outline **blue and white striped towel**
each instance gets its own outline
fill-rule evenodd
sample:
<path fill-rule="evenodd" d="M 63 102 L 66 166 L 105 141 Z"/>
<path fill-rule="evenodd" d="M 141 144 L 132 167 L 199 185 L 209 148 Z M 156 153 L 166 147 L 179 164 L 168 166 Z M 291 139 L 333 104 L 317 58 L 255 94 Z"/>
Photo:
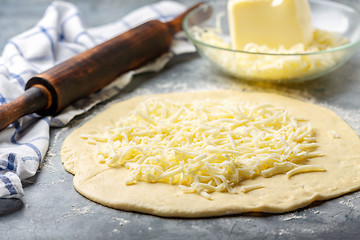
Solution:
<path fill-rule="evenodd" d="M 55 1 L 48 7 L 42 19 L 31 29 L 9 40 L 4 49 L 0 61 L 0 105 L 11 101 L 23 93 L 26 81 L 34 75 L 43 71 L 75 55 L 150 19 L 158 19 L 162 21 L 168 21 L 185 10 L 185 6 L 179 3 L 171 1 L 163 1 L 137 9 L 116 22 L 107 25 L 89 29 L 84 28 L 77 7 L 67 2 Z M 151 71 L 159 71 L 173 55 L 196 51 L 194 47 L 181 36 L 176 37 L 170 52 L 161 57 L 156 61 L 141 69 L 125 74 L 109 86 L 85 99 L 79 101 L 65 109 L 61 114 L 55 117 L 43 117 L 33 114 L 24 117 L 16 121 L 0 132 L 0 198 L 21 198 L 24 192 L 20 181 L 35 175 L 46 153 L 49 143 L 49 127 L 64 127 L 73 117 L 86 111 L 96 104 L 117 94 L 125 85 L 129 83 L 133 75 L 138 72 Z"/>

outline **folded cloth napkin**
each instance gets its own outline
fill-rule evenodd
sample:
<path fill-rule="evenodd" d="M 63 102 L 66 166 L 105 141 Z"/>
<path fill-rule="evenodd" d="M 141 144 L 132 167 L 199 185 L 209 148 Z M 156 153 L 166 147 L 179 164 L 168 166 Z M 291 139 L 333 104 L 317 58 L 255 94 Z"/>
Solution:
<path fill-rule="evenodd" d="M 43 17 L 33 28 L 9 40 L 5 46 L 0 61 L 0 105 L 11 101 L 23 93 L 25 84 L 32 76 L 45 70 L 77 54 L 140 24 L 151 19 L 157 19 L 167 22 L 185 10 L 185 6 L 179 3 L 171 1 L 163 1 L 140 8 L 127 15 L 118 21 L 107 25 L 89 29 L 84 28 L 78 9 L 72 4 L 67 2 L 55 1 L 47 8 Z M 35 175 L 44 158 L 49 144 L 49 127 L 63 127 L 74 117 L 89 110 L 92 106 L 117 94 L 130 82 L 134 74 L 141 72 L 161 70 L 172 56 L 196 51 L 181 33 L 175 37 L 170 52 L 164 55 L 155 61 L 142 68 L 125 74 L 103 89 L 84 99 L 78 101 L 68 107 L 59 115 L 55 117 L 45 117 L 33 114 L 21 118 L 0 132 L 0 198 L 21 198 L 24 192 L 20 181 Z"/>

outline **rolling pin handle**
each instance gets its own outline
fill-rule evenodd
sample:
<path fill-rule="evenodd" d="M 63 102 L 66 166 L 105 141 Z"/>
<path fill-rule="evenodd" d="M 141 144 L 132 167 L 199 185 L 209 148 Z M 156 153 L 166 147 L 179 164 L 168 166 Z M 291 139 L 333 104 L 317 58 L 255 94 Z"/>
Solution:
<path fill-rule="evenodd" d="M 8 103 L 4 104 L 0 106 L 0 129 L 3 129 L 21 117 L 46 108 L 50 106 L 51 102 L 51 94 L 47 89 L 40 85 L 35 85 L 28 89 L 20 96 L 14 100 Z"/>
<path fill-rule="evenodd" d="M 205 3 L 203 2 L 201 2 L 194 5 L 181 14 L 176 17 L 176 18 L 171 21 L 167 22 L 166 24 L 171 34 L 173 35 L 181 31 L 182 31 L 182 22 L 187 14 L 193 10 L 197 8 L 201 5 Z"/>

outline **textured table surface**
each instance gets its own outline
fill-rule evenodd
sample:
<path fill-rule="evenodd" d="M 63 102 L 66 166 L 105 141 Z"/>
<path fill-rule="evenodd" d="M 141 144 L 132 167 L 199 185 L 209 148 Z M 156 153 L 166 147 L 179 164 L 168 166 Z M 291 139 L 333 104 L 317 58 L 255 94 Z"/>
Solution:
<path fill-rule="evenodd" d="M 0 239 L 140 239 L 238 239 L 310 239 L 314 238 L 327 239 L 354 239 L 358 237 L 360 220 L 360 191 L 327 201 L 316 203 L 303 209 L 289 213 L 276 215 L 270 214 L 248 214 L 235 216 L 200 219 L 171 219 L 136 213 L 120 211 L 101 206 L 84 198 L 73 189 L 72 182 L 73 176 L 65 171 L 62 166 L 59 151 L 63 140 L 71 131 L 112 103 L 138 95 L 149 93 L 160 93 L 180 91 L 216 89 L 234 89 L 239 90 L 273 92 L 317 103 L 334 110 L 360 134 L 360 51 L 353 58 L 345 65 L 331 74 L 307 83 L 275 86 L 267 85 L 255 85 L 227 77 L 212 69 L 196 54 L 182 56 L 172 60 L 163 71 L 157 74 L 147 74 L 135 77 L 134 81 L 118 96 L 110 101 L 99 105 L 89 112 L 71 122 L 68 127 L 61 129 L 52 129 L 50 147 L 41 170 L 35 177 L 24 181 L 25 195 L 21 200 L 7 199 L 0 199 Z M 40 0 L 18 1 L 0 0 L 0 47 L 2 48 L 9 38 L 31 27 L 39 20 L 50 1 Z M 138 7 L 155 1 L 78 0 L 74 2 L 80 10 L 87 26 L 101 25 L 118 19 L 129 11 Z M 343 1 L 351 4 L 359 10 L 359 1 Z M 182 1 L 188 6 L 195 1 Z"/>

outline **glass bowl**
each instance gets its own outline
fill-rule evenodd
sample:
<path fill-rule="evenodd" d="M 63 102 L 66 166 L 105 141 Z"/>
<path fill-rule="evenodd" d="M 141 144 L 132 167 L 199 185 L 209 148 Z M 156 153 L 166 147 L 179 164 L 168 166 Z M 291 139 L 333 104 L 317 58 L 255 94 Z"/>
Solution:
<path fill-rule="evenodd" d="M 352 8 L 339 3 L 323 0 L 309 0 L 310 4 L 314 29 L 318 29 L 336 33 L 344 42 L 339 46 L 324 50 L 304 53 L 270 53 L 255 51 L 240 51 L 230 49 L 230 39 L 228 27 L 227 14 L 227 1 L 216 1 L 209 3 L 205 3 L 192 11 L 186 16 L 183 22 L 183 28 L 186 35 L 192 42 L 201 56 L 224 72 L 240 79 L 251 81 L 276 82 L 300 82 L 320 77 L 333 71 L 343 65 L 356 51 L 360 42 L 360 14 Z M 204 34 L 215 34 L 218 39 L 212 38 L 204 40 Z M 223 44 L 219 44 L 219 38 Z"/>

